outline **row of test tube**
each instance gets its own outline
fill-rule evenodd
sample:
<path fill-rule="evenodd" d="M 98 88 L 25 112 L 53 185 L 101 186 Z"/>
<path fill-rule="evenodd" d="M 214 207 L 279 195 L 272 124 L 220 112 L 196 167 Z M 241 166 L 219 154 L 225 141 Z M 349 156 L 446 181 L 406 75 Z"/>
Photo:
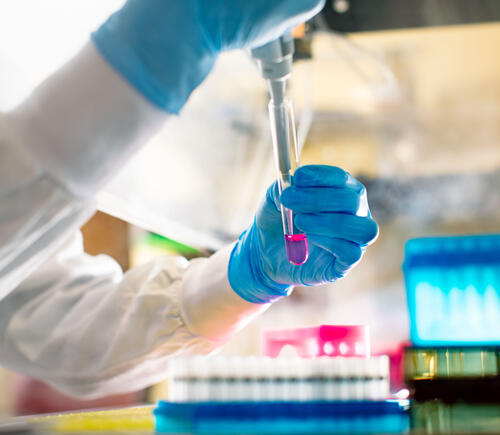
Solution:
<path fill-rule="evenodd" d="M 389 362 L 387 356 L 367 358 L 324 358 L 310 359 L 294 358 L 236 357 L 196 357 L 173 360 L 169 367 L 169 400 L 175 402 L 224 401 L 292 401 L 341 400 L 345 401 L 358 400 L 385 400 L 389 394 Z"/>

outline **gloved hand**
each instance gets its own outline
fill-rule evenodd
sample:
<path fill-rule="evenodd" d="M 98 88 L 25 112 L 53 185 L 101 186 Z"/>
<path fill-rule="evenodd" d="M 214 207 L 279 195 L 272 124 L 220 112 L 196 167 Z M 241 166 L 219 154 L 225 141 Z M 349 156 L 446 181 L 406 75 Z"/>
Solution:
<path fill-rule="evenodd" d="M 95 46 L 108 62 L 145 96 L 154 103 L 170 113 L 178 113 L 193 90 L 201 83 L 211 70 L 219 53 L 225 50 L 260 46 L 280 36 L 289 29 L 309 19 L 321 10 L 326 0 L 128 0 L 121 10 L 112 15 L 92 36 Z"/>
<path fill-rule="evenodd" d="M 268 189 L 265 200 L 257 213 L 253 224 L 240 237 L 231 254 L 228 271 L 229 281 L 233 290 L 245 300 L 255 303 L 267 303 L 289 294 L 295 285 L 311 286 L 335 281 L 343 277 L 360 259 L 366 247 L 375 240 L 378 234 L 378 226 L 370 216 L 365 189 L 363 185 L 342 169 L 330 166 L 318 165 L 299 167 L 293 177 L 294 185 L 283 191 L 280 199 L 276 182 Z M 305 264 L 298 266 L 290 264 L 286 255 L 280 210 L 280 200 L 283 205 L 294 211 L 294 222 L 297 229 L 306 234 L 309 242 L 309 259 Z"/>

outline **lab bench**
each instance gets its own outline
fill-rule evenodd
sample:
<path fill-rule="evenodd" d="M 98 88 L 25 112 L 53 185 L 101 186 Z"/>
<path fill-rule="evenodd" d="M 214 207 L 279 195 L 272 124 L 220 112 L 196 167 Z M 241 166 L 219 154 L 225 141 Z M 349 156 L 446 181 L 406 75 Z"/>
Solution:
<path fill-rule="evenodd" d="M 91 434 L 102 433 L 137 434 L 151 434 L 155 433 L 153 412 L 156 406 L 147 405 L 138 407 L 95 411 L 86 411 L 69 413 L 20 417 L 14 418 L 0 422 L 0 433 L 19 434 L 44 434 L 48 433 L 67 434 L 86 433 Z M 412 405 L 412 424 L 419 426 L 408 430 L 393 433 L 428 434 L 447 433 L 478 433 L 474 429 L 479 430 L 483 433 L 498 433 L 500 426 L 491 426 L 492 421 L 500 422 L 500 405 L 490 405 L 482 410 L 462 404 L 454 408 L 438 402 Z M 379 428 L 375 426 L 370 433 L 389 433 L 383 430 L 376 432 Z M 489 428 L 480 422 L 483 417 L 490 422 Z M 321 431 L 320 433 L 356 433 L 346 431 L 338 432 Z M 477 426 L 470 426 L 474 418 L 479 422 Z M 202 433 L 200 432 L 177 432 L 181 433 Z M 464 430 L 458 431 L 456 427 L 460 427 Z M 256 430 L 255 434 L 263 432 Z M 235 431 L 235 434 L 243 432 Z"/>

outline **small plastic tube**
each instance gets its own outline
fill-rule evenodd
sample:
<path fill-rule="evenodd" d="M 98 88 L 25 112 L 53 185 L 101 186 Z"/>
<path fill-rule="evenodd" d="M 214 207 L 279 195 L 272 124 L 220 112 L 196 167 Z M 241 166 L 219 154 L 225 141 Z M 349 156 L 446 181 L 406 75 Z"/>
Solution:
<path fill-rule="evenodd" d="M 202 356 L 193 357 L 194 363 L 192 367 L 194 375 L 196 375 L 197 381 L 193 383 L 193 388 L 191 388 L 186 398 L 188 402 L 189 401 L 206 401 L 210 400 L 213 395 L 213 388 L 210 381 L 212 368 L 209 363 L 208 365 Z"/>
<path fill-rule="evenodd" d="M 277 104 L 272 99 L 269 104 L 269 112 L 273 145 L 274 155 L 277 173 L 279 193 L 281 194 L 283 190 L 292 185 L 293 174 L 298 165 L 298 158 L 297 139 L 295 125 L 293 106 L 290 101 L 285 99 Z M 306 235 L 295 231 L 292 210 L 286 208 L 280 204 L 285 244 L 288 261 L 295 265 L 300 265 L 305 263 L 309 257 L 308 243 Z"/>

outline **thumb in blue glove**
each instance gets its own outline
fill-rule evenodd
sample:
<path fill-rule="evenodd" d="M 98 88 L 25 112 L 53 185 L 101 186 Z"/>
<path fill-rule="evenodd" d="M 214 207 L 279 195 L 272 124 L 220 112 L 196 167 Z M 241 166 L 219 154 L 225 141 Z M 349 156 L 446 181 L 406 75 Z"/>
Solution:
<path fill-rule="evenodd" d="M 370 216 L 365 188 L 361 183 L 340 168 L 321 165 L 312 165 L 298 168 L 294 176 L 294 185 L 283 191 L 280 199 L 276 182 L 269 188 L 264 201 L 257 213 L 253 224 L 241 235 L 231 254 L 228 271 L 229 280 L 233 290 L 245 300 L 255 303 L 265 303 L 272 302 L 290 293 L 295 285 L 313 286 L 335 281 L 343 277 L 361 258 L 366 247 L 374 241 L 378 234 L 378 226 Z M 295 227 L 306 234 L 309 242 L 309 260 L 299 267 L 289 263 L 286 254 L 279 206 L 280 202 L 295 213 Z"/>
<path fill-rule="evenodd" d="M 177 113 L 185 103 L 192 91 L 201 83 L 211 70 L 220 52 L 226 50 L 257 47 L 279 37 L 289 29 L 307 20 L 319 12 L 324 5 L 324 0 L 128 0 L 122 8 L 114 14 L 91 36 L 97 49 L 117 71 L 154 104 L 171 113 Z"/>

